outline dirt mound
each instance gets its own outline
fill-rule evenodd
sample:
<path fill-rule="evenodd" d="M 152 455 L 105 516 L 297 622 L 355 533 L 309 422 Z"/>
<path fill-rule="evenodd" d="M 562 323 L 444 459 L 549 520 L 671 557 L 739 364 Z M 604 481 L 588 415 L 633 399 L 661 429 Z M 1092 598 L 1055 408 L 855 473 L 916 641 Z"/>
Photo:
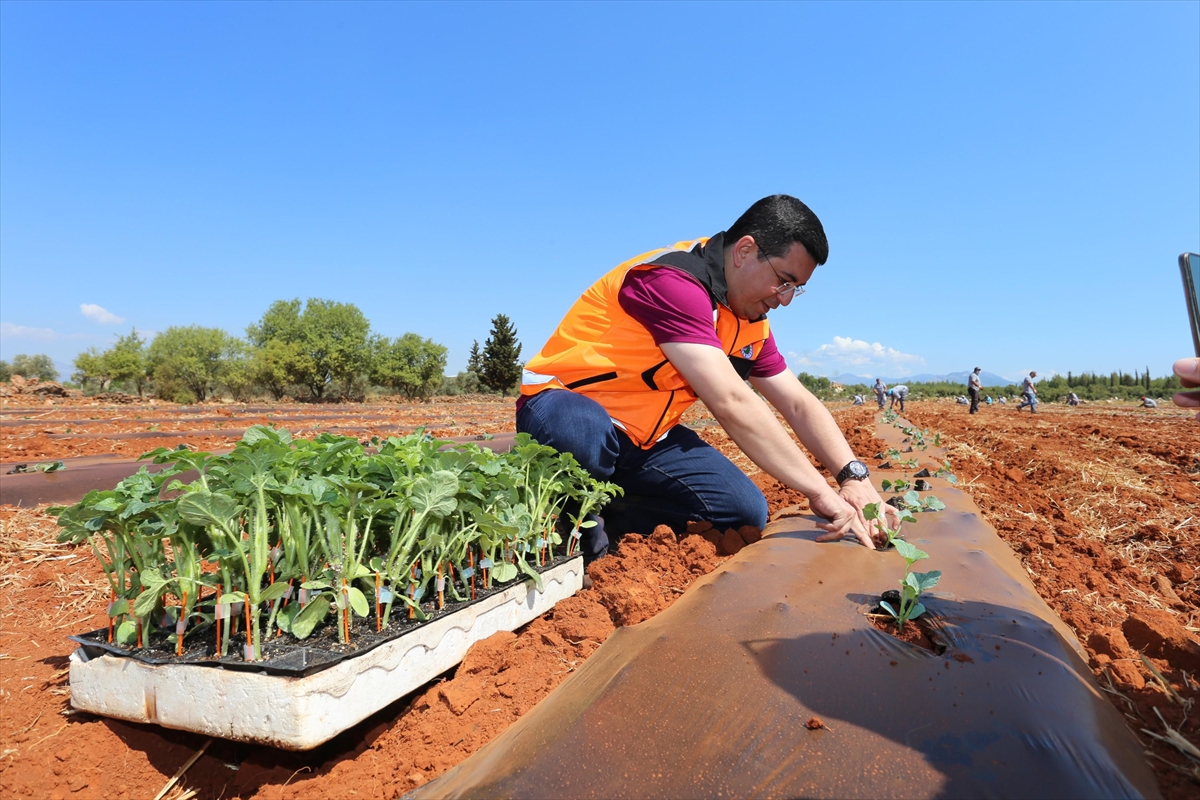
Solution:
<path fill-rule="evenodd" d="M 13 375 L 7 383 L 0 383 L 0 397 L 10 397 L 25 396 L 43 398 L 77 398 L 82 397 L 82 392 L 72 389 L 68 389 L 53 381 L 42 381 L 36 378 L 27 379 L 19 375 Z"/>

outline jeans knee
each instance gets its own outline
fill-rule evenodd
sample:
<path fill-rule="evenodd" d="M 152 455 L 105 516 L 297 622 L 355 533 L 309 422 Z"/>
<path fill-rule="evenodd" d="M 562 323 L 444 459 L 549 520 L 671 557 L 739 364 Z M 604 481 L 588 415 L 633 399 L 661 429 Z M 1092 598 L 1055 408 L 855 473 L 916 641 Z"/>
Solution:
<path fill-rule="evenodd" d="M 602 406 L 589 398 L 564 390 L 547 390 L 532 397 L 522 408 L 517 420 L 518 431 L 528 433 L 540 443 L 553 447 L 558 451 L 571 453 L 595 478 L 605 479 L 611 476 L 618 450 L 612 422 Z"/>
<path fill-rule="evenodd" d="M 768 507 L 767 502 L 761 491 L 747 479 L 743 484 L 737 486 L 727 497 L 727 507 L 724 511 L 728 518 L 723 521 L 727 527 L 740 527 L 745 524 L 761 529 L 765 527 L 768 515 Z"/>

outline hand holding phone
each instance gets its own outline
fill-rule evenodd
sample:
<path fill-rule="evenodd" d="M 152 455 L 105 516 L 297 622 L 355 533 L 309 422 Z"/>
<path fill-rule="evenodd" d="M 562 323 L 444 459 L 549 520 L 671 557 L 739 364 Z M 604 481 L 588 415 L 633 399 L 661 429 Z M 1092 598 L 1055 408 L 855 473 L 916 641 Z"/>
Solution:
<path fill-rule="evenodd" d="M 1177 361 L 1173 366 L 1174 373 L 1179 376 L 1185 388 L 1200 388 L 1200 299 L 1196 290 L 1200 287 L 1200 255 L 1193 253 L 1184 253 L 1179 256 L 1179 261 L 1191 327 L 1196 358 L 1187 358 Z M 1181 392 L 1174 395 L 1175 405 L 1188 408 L 1200 408 L 1200 392 Z"/>
<path fill-rule="evenodd" d="M 1195 355 L 1200 358 L 1200 302 L 1197 291 L 1200 286 L 1200 255 L 1193 253 L 1184 253 L 1179 256 L 1179 263 L 1184 286 L 1185 297 L 1187 304 L 1193 340 Z"/>

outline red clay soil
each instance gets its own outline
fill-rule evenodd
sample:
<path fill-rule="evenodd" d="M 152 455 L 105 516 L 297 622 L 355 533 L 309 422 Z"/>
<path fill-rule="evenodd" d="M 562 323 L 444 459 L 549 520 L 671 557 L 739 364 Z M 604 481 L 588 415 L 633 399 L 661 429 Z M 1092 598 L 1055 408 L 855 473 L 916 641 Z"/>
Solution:
<path fill-rule="evenodd" d="M 1168 738 L 1168 724 L 1194 746 L 1200 743 L 1200 717 L 1193 711 L 1189 718 L 1182 703 L 1200 704 L 1200 580 L 1196 580 L 1200 556 L 1200 425 L 1179 409 L 1144 409 L 1099 405 L 1077 408 L 1041 404 L 1037 416 L 1000 406 L 984 407 L 975 416 L 956 403 L 911 403 L 906 416 L 916 427 L 942 432 L 959 486 L 970 494 L 989 522 L 1014 550 L 1043 598 L 1075 631 L 1102 686 L 1146 749 L 1165 798 L 1196 797 L 1200 787 L 1200 762 L 1190 760 L 1178 749 L 1146 734 L 1144 729 Z"/>
<path fill-rule="evenodd" d="M 511 431 L 515 423 L 515 399 L 490 396 L 465 396 L 461 398 L 440 398 L 427 402 L 355 404 L 287 405 L 264 412 L 262 405 L 211 403 L 184 407 L 156 400 L 115 406 L 88 400 L 55 398 L 35 405 L 23 396 L 0 400 L 0 419 L 7 423 L 0 432 L 0 462 L 9 463 L 109 454 L 135 458 L 156 447 L 185 443 L 198 450 L 226 450 L 232 448 L 247 426 L 268 424 L 287 429 L 297 436 L 314 436 L 333 429 L 339 434 L 361 437 L 399 435 L 424 425 L 432 436 L 449 438 Z M 165 434 L 169 437 L 127 438 L 130 434 Z M 218 433 L 228 427 L 229 435 Z"/>
<path fill-rule="evenodd" d="M 1200 780 L 1184 773 L 1193 768 L 1178 750 L 1141 732 L 1166 733 L 1154 710 L 1192 742 L 1200 742 L 1195 715 L 1189 723 L 1134 650 L 1142 650 L 1177 695 L 1194 701 L 1200 692 L 1191 676 L 1196 674 L 1198 597 L 1196 528 L 1200 523 L 1200 493 L 1192 470 L 1200 463 L 1200 426 L 1170 412 L 1153 416 L 1093 407 L 1062 411 L 1044 406 L 1036 418 L 996 407 L 970 418 L 962 405 L 911 403 L 908 415 L 915 423 L 945 433 L 954 470 L 993 526 L 1013 546 L 1042 595 L 1080 635 L 1102 684 L 1148 750 L 1165 796 L 1171 800 L 1195 797 Z M 627 537 L 617 555 L 592 565 L 594 585 L 516 632 L 498 634 L 476 645 L 457 669 L 313 751 L 298 754 L 214 739 L 166 798 L 300 798 L 395 797 L 456 765 L 519 718 L 592 654 L 618 624 L 636 624 L 670 605 L 696 578 L 716 567 L 724 557 L 758 536 L 755 530 L 718 532 L 695 523 L 681 540 L 662 528 L 651 538 Z M 71 646 L 64 635 L 101 626 L 107 591 L 95 558 L 85 549 L 54 544 L 54 521 L 37 510 L 0 506 L 0 795 L 13 797 L 152 798 L 207 740 L 194 734 L 110 720 L 70 711 L 66 671 Z M 804 501 L 748 464 L 700 407 L 684 418 L 764 487 L 772 512 Z M 871 409 L 850 407 L 834 411 L 856 452 L 866 460 L 884 447 L 874 437 Z M 511 430 L 511 402 L 473 405 L 476 424 Z M 439 404 L 422 404 L 404 412 L 412 422 L 446 413 Z M 0 451 L 13 440 L 0 430 Z"/>

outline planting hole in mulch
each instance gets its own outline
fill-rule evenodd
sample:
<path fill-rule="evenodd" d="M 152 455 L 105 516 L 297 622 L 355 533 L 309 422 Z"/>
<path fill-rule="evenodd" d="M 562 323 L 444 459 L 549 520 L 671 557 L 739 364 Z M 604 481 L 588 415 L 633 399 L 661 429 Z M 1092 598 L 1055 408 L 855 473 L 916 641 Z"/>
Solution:
<path fill-rule="evenodd" d="M 919 647 L 935 655 L 944 655 L 949 647 L 932 621 L 929 611 L 917 618 L 908 620 L 902 629 L 898 628 L 895 619 L 882 608 L 877 602 L 866 614 L 869 621 L 877 629 L 905 643 Z M 899 606 L 900 599 L 898 590 L 888 590 L 881 595 L 880 600 L 889 602 L 894 608 Z"/>

